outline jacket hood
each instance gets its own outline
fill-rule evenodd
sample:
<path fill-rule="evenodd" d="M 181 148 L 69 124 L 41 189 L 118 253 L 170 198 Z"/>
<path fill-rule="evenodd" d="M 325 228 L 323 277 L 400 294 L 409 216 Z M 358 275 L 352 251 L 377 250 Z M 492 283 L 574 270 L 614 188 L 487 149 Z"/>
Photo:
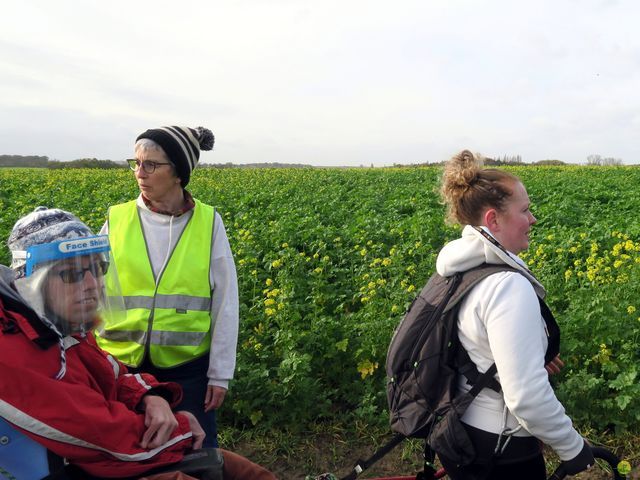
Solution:
<path fill-rule="evenodd" d="M 452 241 L 445 245 L 437 256 L 436 269 L 441 276 L 447 277 L 465 271 L 483 264 L 504 264 L 516 269 L 530 281 L 539 297 L 544 298 L 546 292 L 544 288 L 531 272 L 520 258 L 503 248 L 499 244 L 486 228 L 467 225 L 463 229 L 461 238 Z"/>
<path fill-rule="evenodd" d="M 0 264 L 0 307 L 9 311 L 0 317 L 0 328 L 6 332 L 13 332 L 22 331 L 30 340 L 44 350 L 58 344 L 60 349 L 60 369 L 55 378 L 59 379 L 63 377 L 66 371 L 66 360 L 65 349 L 62 335 L 52 323 L 35 312 L 12 286 L 15 275 L 14 271 Z M 12 316 L 10 312 L 16 312 Z"/>

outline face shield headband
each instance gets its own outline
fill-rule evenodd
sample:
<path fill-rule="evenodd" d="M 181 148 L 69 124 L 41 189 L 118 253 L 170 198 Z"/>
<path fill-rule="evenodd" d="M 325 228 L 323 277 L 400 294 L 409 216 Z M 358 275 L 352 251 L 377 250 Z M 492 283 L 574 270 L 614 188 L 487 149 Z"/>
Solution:
<path fill-rule="evenodd" d="M 107 235 L 97 235 L 99 236 L 84 237 L 45 244 L 37 245 L 29 247 L 26 251 L 26 277 L 30 276 L 38 264 L 47 263 L 62 259 L 94 254 L 103 254 L 110 251 L 109 241 Z"/>

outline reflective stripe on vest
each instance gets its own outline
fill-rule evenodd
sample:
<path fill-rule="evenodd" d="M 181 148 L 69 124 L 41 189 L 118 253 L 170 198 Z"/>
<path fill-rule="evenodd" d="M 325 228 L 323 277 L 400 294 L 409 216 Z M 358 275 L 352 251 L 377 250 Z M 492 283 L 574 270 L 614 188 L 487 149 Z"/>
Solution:
<path fill-rule="evenodd" d="M 160 277 L 157 288 L 149 258 L 137 206 L 135 200 L 109 209 L 109 238 L 127 313 L 118 317 L 106 315 L 104 327 L 97 333 L 97 340 L 100 346 L 129 366 L 140 366 L 147 350 L 153 365 L 166 368 L 182 364 L 205 354 L 209 351 L 211 338 L 211 288 L 209 280 L 215 209 L 195 199 L 196 205 Z"/>

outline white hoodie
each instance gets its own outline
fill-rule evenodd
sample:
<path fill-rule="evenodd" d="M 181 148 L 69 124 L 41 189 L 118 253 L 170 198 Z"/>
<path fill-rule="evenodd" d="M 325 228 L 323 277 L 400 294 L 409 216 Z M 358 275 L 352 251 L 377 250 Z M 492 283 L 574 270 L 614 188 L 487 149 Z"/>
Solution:
<path fill-rule="evenodd" d="M 573 427 L 570 419 L 553 392 L 544 363 L 544 357 L 548 343 L 545 324 L 542 317 L 537 296 L 544 297 L 544 289 L 528 270 L 523 261 L 514 255 L 501 250 L 471 226 L 465 226 L 461 238 L 446 244 L 438 255 L 436 269 L 441 276 L 450 276 L 482 264 L 505 264 L 521 272 L 500 272 L 489 276 L 476 285 L 461 302 L 458 319 L 459 336 L 461 343 L 480 372 L 486 372 L 495 361 L 497 368 L 496 377 L 502 387 L 501 395 L 489 389 L 483 389 L 461 418 L 466 424 L 493 433 L 500 433 L 503 427 L 503 414 L 505 403 L 509 411 L 507 429 L 523 425 L 517 436 L 534 436 L 554 449 L 562 460 L 570 460 L 577 456 L 584 446 L 583 439 Z M 465 390 L 471 389 L 461 375 L 459 386 Z"/>

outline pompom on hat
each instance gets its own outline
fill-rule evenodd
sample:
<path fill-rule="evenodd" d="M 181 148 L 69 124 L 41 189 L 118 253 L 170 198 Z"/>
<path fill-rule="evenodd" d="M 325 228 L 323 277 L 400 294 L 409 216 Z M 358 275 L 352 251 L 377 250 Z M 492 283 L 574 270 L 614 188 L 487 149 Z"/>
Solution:
<path fill-rule="evenodd" d="M 74 215 L 61 209 L 50 209 L 40 205 L 32 212 L 18 220 L 14 226 L 7 242 L 12 255 L 11 267 L 15 272 L 16 278 L 21 278 L 25 276 L 26 250 L 32 246 L 77 238 L 92 236 L 92 230 Z"/>
<path fill-rule="evenodd" d="M 146 138 L 152 140 L 162 147 L 169 159 L 175 166 L 177 175 L 181 180 L 182 188 L 186 187 L 189 182 L 191 173 L 198 163 L 200 154 L 200 150 L 211 150 L 214 145 L 215 138 L 211 130 L 203 127 L 192 128 L 179 126 L 167 126 L 148 130 L 136 137 L 136 141 Z"/>

